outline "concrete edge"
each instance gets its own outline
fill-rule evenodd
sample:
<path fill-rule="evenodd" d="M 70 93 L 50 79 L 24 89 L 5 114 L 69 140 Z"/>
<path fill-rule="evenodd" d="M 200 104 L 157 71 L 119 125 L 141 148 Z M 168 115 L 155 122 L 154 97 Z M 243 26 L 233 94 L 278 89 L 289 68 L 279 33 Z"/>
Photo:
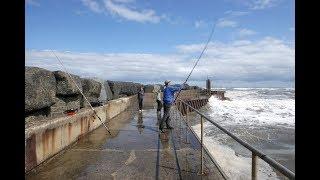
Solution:
<path fill-rule="evenodd" d="M 25 172 L 29 171 L 36 167 L 60 152 L 70 145 L 77 141 L 80 137 L 87 133 L 92 131 L 100 126 L 101 122 L 97 118 L 93 116 L 93 112 L 89 109 L 87 109 L 82 112 L 80 112 L 72 116 L 68 116 L 51 119 L 47 122 L 41 123 L 42 124 L 30 127 L 25 130 Z M 95 108 L 96 112 L 103 122 L 109 121 L 114 117 L 124 111 L 132 105 L 137 99 L 136 95 L 133 96 L 125 97 L 109 101 L 108 103 L 102 106 Z"/>

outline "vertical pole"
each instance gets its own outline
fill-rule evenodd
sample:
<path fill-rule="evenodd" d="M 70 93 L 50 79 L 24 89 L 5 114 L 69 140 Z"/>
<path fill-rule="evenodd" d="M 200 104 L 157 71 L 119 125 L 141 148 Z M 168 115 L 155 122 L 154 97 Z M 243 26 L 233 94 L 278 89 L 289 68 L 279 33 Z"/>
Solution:
<path fill-rule="evenodd" d="M 188 144 L 188 123 L 189 119 L 188 114 L 189 110 L 189 106 L 187 106 L 187 110 L 186 119 L 186 142 L 184 142 Z"/>
<path fill-rule="evenodd" d="M 174 118 L 175 116 L 174 125 L 176 126 L 178 118 L 178 111 L 177 113 L 178 110 L 177 109 L 178 105 L 176 101 L 174 105 L 175 106 L 174 111 Z"/>
<path fill-rule="evenodd" d="M 178 130 L 179 138 L 179 143 L 181 143 L 181 121 L 183 120 L 182 116 L 183 118 L 183 108 L 182 103 L 179 99 L 178 103 L 179 101 L 179 108 L 181 115 L 180 113 L 179 126 L 179 132 Z"/>
<path fill-rule="evenodd" d="M 181 121 L 179 123 L 179 128 L 180 132 L 179 130 L 180 137 L 181 139 L 182 132 L 182 128 L 181 124 L 183 120 L 182 118 Z M 181 110 L 183 116 L 184 116 L 184 112 L 185 108 L 184 109 L 184 105 L 181 101 L 181 108 L 182 112 Z"/>
<path fill-rule="evenodd" d="M 180 111 L 180 117 L 179 126 L 180 130 L 179 133 L 181 136 L 180 132 L 181 134 L 181 121 L 183 121 L 183 115 L 184 117 L 183 110 L 183 103 L 180 101 L 179 100 L 180 106 L 179 105 Z"/>
<path fill-rule="evenodd" d="M 257 178 L 257 171 L 256 167 L 257 163 L 257 157 L 252 151 L 252 180 L 256 180 Z"/>
<path fill-rule="evenodd" d="M 205 174 L 203 172 L 203 119 L 202 115 L 200 115 L 201 117 L 201 173 L 200 171 L 201 175 Z"/>

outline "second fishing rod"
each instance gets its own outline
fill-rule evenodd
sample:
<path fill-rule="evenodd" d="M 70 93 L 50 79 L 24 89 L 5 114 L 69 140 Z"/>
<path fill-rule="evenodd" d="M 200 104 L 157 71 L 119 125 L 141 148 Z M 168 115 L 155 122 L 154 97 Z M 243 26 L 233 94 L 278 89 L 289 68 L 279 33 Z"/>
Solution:
<path fill-rule="evenodd" d="M 78 90 L 81 94 L 86 102 L 87 102 L 91 109 L 94 113 L 94 114 L 99 120 L 103 125 L 109 134 L 110 136 L 111 134 L 111 133 L 109 129 L 102 120 L 99 116 L 96 111 L 92 106 L 91 104 L 82 91 L 75 81 L 66 68 L 63 64 L 59 57 L 54 53 L 55 52 L 51 50 L 51 51 L 56 58 L 59 62 L 62 67 L 63 67 L 65 71 L 68 75 L 69 77 L 75 85 Z"/>

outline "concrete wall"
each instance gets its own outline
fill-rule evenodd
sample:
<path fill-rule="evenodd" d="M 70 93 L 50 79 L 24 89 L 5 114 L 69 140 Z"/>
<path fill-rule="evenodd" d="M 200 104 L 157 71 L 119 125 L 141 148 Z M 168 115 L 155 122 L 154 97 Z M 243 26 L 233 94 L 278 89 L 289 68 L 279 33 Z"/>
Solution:
<path fill-rule="evenodd" d="M 25 171 L 28 171 L 46 160 L 65 148 L 69 145 L 78 140 L 82 136 L 87 133 L 95 129 L 101 125 L 101 123 L 98 118 L 94 117 L 92 110 L 85 108 L 87 109 L 83 109 L 76 114 L 72 116 L 66 116 L 53 119 L 47 120 L 26 128 L 25 131 Z M 136 95 L 128 97 L 125 97 L 109 101 L 106 105 L 94 108 L 99 116 L 106 124 L 123 111 L 137 102 L 137 96 Z"/>

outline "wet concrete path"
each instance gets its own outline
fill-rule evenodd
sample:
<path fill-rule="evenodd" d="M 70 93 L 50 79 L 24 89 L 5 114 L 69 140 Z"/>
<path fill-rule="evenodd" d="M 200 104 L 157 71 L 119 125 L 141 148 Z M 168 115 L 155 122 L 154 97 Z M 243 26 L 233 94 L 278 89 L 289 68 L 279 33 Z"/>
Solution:
<path fill-rule="evenodd" d="M 124 179 L 223 179 L 216 167 L 205 153 L 205 164 L 204 169 L 206 176 L 199 176 L 198 173 L 200 169 L 200 146 L 196 139 L 192 133 L 186 133 L 187 128 L 181 120 L 177 120 L 177 114 L 172 114 L 172 126 L 176 129 L 159 134 L 157 121 L 159 117 L 154 109 L 143 110 L 142 114 L 137 112 L 136 108 L 132 108 L 120 114 L 111 121 L 108 125 L 111 131 L 112 136 L 108 135 L 102 126 L 83 137 L 76 143 L 63 152 L 38 167 L 26 175 L 26 179 Z"/>

